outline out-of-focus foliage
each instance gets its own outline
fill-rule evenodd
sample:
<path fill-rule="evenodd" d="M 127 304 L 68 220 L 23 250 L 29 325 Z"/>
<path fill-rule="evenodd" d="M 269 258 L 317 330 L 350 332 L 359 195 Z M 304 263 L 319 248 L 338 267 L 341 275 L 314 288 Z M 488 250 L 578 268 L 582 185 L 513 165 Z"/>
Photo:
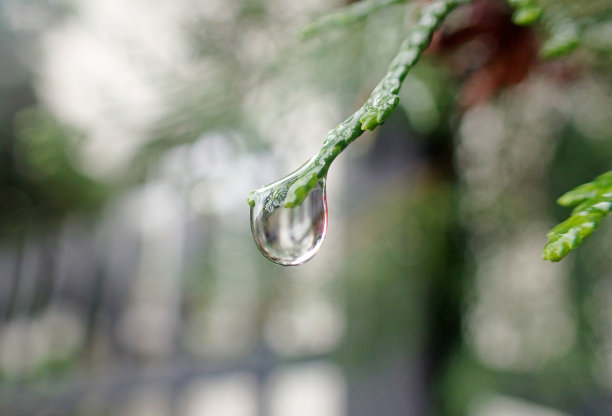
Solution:
<path fill-rule="evenodd" d="M 69 129 L 61 125 L 51 116 L 43 110 L 31 108 L 17 114 L 14 121 L 17 144 L 15 151 L 15 166 L 30 182 L 24 185 L 30 188 L 36 199 L 43 201 L 45 205 L 46 215 L 60 214 L 64 211 L 75 209 L 90 209 L 99 206 L 105 198 L 105 187 L 101 184 L 84 175 L 79 169 L 75 168 L 72 159 L 72 141 L 83 139 L 74 133 L 70 134 Z"/>
<path fill-rule="evenodd" d="M 508 0 L 508 4 L 510 4 L 514 9 L 512 17 L 513 22 L 518 25 L 529 25 L 537 21 L 540 17 L 542 13 L 542 9 L 535 0 Z"/>
<path fill-rule="evenodd" d="M 565 0 L 561 1 L 541 0 L 542 7 L 544 11 L 542 17 L 543 25 L 547 33 L 547 38 L 541 49 L 542 56 L 546 58 L 554 58 L 565 55 L 574 50 L 580 45 L 590 47 L 589 43 L 585 38 L 585 34 L 600 25 L 608 25 L 612 19 L 612 6 L 609 2 L 596 0 L 576 1 Z"/>

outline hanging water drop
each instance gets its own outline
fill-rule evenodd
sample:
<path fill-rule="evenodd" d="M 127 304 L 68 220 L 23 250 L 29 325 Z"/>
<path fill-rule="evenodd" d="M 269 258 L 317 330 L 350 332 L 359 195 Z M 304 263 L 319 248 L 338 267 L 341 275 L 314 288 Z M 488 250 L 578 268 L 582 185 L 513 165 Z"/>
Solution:
<path fill-rule="evenodd" d="M 309 260 L 316 254 L 326 234 L 328 217 L 326 195 L 325 178 L 322 178 L 299 205 L 293 207 L 275 206 L 270 204 L 266 205 L 265 192 L 261 192 L 255 199 L 250 211 L 252 232 L 255 243 L 264 256 L 277 264 L 286 265 L 299 265 Z M 272 184 L 262 190 L 275 186 Z"/>

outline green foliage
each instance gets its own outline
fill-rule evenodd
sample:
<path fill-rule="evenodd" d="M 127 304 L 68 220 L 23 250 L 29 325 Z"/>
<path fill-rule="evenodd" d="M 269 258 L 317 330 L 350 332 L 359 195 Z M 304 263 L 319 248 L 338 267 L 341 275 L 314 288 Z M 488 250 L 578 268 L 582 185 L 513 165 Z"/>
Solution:
<path fill-rule="evenodd" d="M 612 170 L 597 177 L 594 181 L 581 185 L 565 194 L 558 199 L 559 204 L 565 206 L 576 206 L 569 218 L 552 229 L 548 234 L 549 240 L 543 250 L 543 258 L 552 261 L 560 261 L 572 250 L 579 246 L 584 238 L 588 237 L 599 225 L 601 220 L 612 210 Z"/>
<path fill-rule="evenodd" d="M 535 0 L 507 0 L 508 4 L 514 9 L 512 19 L 515 24 L 521 26 L 530 25 L 541 19 L 548 34 L 548 38 L 541 47 L 540 54 L 545 58 L 556 58 L 567 54 L 573 51 L 580 44 L 580 28 L 577 20 L 572 17 L 565 8 L 550 4 L 545 8 L 541 7 Z"/>
<path fill-rule="evenodd" d="M 541 47 L 540 54 L 546 58 L 556 58 L 567 54 L 571 52 L 579 46 L 580 41 L 579 37 L 580 33 L 579 25 L 576 20 L 569 16 L 564 9 L 549 7 L 543 19 L 546 27 L 549 33 L 549 37 Z"/>
<path fill-rule="evenodd" d="M 420 18 L 388 68 L 388 72 L 375 88 L 363 106 L 329 132 L 319 152 L 298 170 L 273 184 L 251 192 L 247 202 L 252 206 L 258 201 L 263 202 L 264 210 L 271 211 L 281 206 L 292 207 L 299 205 L 320 180 L 325 177 L 332 162 L 345 148 L 366 130 L 372 130 L 384 123 L 399 103 L 399 90 L 409 70 L 416 64 L 424 50 L 430 43 L 432 35 L 448 14 L 458 6 L 471 2 L 471 0 L 438 0 L 423 6 Z M 580 8 L 570 7 L 570 4 L 553 2 L 546 0 L 505 0 L 514 10 L 512 20 L 517 25 L 529 25 L 540 21 L 548 34 L 548 38 L 541 47 L 540 54 L 546 58 L 555 58 L 568 54 L 579 46 L 582 29 L 586 22 L 604 21 L 610 14 L 609 5 L 597 12 L 599 6 L 593 6 L 594 2 L 585 2 Z M 558 200 L 561 205 L 577 205 L 570 218 L 557 226 L 549 233 L 549 241 L 545 247 L 543 257 L 552 261 L 559 261 L 596 229 L 600 221 L 612 208 L 612 174 L 604 174 L 594 181 L 569 192 Z M 406 0 L 363 0 L 312 22 L 302 30 L 302 36 L 308 38 L 331 28 L 345 26 L 363 19 L 370 14 L 382 8 Z"/>
<path fill-rule="evenodd" d="M 295 172 L 273 184 L 252 192 L 247 201 L 252 207 L 257 199 L 262 199 L 265 210 L 270 211 L 280 206 L 293 207 L 300 204 L 320 179 L 325 177 L 332 162 L 345 148 L 366 130 L 372 130 L 386 121 L 399 102 L 398 93 L 402 83 L 408 72 L 416 63 L 424 50 L 430 43 L 431 37 L 447 15 L 458 6 L 471 0 L 438 0 L 427 5 L 422 9 L 420 19 L 400 48 L 398 53 L 391 63 L 385 76 L 378 84 L 362 107 L 329 132 L 319 152 L 308 162 Z"/>
<path fill-rule="evenodd" d="M 542 8 L 533 0 L 507 0 L 508 3 L 514 8 L 514 12 L 512 18 L 514 23 L 521 26 L 528 25 L 535 23 L 540 17 L 542 13 Z"/>

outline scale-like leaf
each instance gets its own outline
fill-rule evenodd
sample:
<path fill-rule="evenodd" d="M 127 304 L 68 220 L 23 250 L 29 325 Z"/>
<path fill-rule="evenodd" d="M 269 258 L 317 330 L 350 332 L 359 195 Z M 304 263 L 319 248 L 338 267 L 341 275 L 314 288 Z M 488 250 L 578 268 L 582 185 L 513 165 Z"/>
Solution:
<path fill-rule="evenodd" d="M 577 205 L 569 218 L 556 226 L 548 234 L 549 240 L 543 250 L 543 258 L 552 261 L 560 261 L 572 250 L 579 246 L 584 238 L 588 237 L 599 225 L 601 221 L 612 209 L 612 170 L 597 177 L 594 181 L 581 185 L 561 196 L 558 200 L 559 204 L 565 206 Z"/>

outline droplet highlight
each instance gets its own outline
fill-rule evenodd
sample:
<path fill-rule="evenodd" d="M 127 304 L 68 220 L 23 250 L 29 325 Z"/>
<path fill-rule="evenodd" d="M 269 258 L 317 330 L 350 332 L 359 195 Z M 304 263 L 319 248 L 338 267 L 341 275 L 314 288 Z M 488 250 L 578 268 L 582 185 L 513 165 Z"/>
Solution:
<path fill-rule="evenodd" d="M 299 206 L 289 208 L 281 206 L 267 210 L 262 196 L 256 198 L 251 207 L 251 229 L 255 243 L 264 256 L 277 264 L 289 266 L 299 265 L 311 259 L 319 250 L 327 231 L 328 214 L 327 207 L 325 178 L 319 180 L 317 184 Z"/>

